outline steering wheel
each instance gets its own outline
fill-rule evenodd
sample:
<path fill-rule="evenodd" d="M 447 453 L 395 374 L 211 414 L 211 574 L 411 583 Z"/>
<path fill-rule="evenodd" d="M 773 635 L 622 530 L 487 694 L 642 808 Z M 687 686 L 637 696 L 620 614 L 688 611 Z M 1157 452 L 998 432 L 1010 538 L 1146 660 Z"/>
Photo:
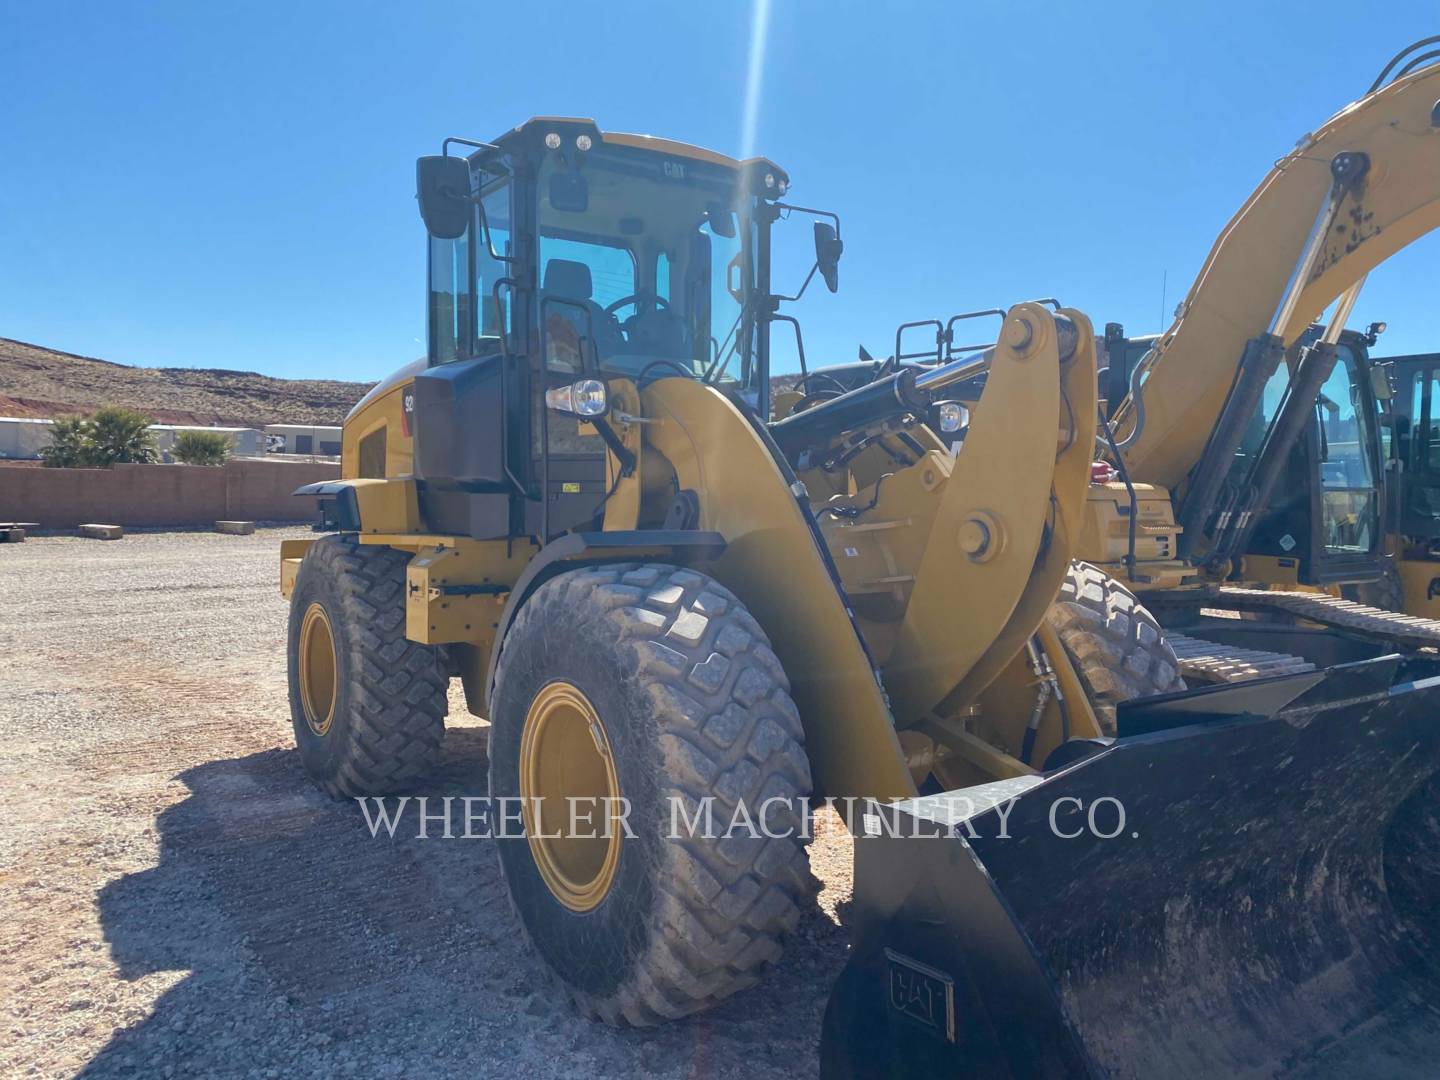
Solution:
<path fill-rule="evenodd" d="M 617 311 L 628 305 L 634 303 L 638 315 L 646 312 L 653 306 L 667 310 L 670 308 L 670 302 L 657 294 L 648 292 L 634 292 L 618 299 L 605 306 L 603 310 L 608 315 L 614 317 Z"/>

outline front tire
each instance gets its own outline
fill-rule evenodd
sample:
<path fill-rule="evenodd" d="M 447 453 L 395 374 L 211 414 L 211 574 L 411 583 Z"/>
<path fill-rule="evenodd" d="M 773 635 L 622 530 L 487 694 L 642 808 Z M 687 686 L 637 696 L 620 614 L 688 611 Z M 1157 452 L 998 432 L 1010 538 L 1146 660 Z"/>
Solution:
<path fill-rule="evenodd" d="M 1116 707 L 1124 700 L 1186 689 L 1177 658 L 1157 620 L 1129 589 L 1094 565 L 1074 561 L 1046 618 L 1054 629 L 1087 694 L 1103 733 L 1110 736 L 1116 735 Z"/>
<path fill-rule="evenodd" d="M 289 695 L 297 747 L 307 772 L 325 792 L 335 799 L 396 794 L 410 790 L 432 770 L 439 757 L 447 708 L 447 677 L 440 652 L 405 638 L 405 583 L 408 554 L 390 548 L 360 544 L 354 535 L 325 536 L 310 547 L 301 565 L 291 597 L 288 643 Z"/>
<path fill-rule="evenodd" d="M 524 603 L 502 645 L 492 707 L 490 790 L 494 814 L 513 804 L 526 809 L 525 836 L 504 835 L 496 845 L 511 897 L 530 940 L 584 1014 L 614 1024 L 645 1026 L 695 1013 L 754 983 L 776 958 L 814 889 L 801 836 L 801 802 L 810 792 L 810 772 L 787 679 L 760 626 L 727 589 L 700 573 L 672 566 L 627 564 L 578 569 L 551 579 Z M 590 799 L 608 791 L 629 807 L 613 854 L 607 838 L 576 839 L 607 819 L 584 803 L 574 831 L 560 839 L 536 840 L 534 825 L 548 836 L 568 812 L 546 813 L 556 798 Z M 758 825 L 767 799 L 766 834 L 728 828 L 742 804 Z M 703 827 L 707 799 L 715 829 Z"/>

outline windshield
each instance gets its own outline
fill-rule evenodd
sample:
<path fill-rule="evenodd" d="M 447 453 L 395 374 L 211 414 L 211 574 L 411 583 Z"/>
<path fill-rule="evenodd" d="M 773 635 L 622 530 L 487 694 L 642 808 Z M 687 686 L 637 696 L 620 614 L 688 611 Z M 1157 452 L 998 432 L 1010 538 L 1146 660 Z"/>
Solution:
<path fill-rule="evenodd" d="M 585 156 L 579 168 L 584 184 L 575 185 L 573 167 L 557 154 L 546 156 L 539 175 L 539 256 L 541 333 L 547 366 L 556 371 L 579 372 L 595 364 L 604 372 L 630 376 L 684 373 L 696 377 L 723 370 L 723 380 L 750 390 L 756 375 L 752 361 L 754 311 L 745 311 L 744 299 L 754 288 L 751 216 L 734 171 L 725 166 L 615 146 L 603 146 Z"/>

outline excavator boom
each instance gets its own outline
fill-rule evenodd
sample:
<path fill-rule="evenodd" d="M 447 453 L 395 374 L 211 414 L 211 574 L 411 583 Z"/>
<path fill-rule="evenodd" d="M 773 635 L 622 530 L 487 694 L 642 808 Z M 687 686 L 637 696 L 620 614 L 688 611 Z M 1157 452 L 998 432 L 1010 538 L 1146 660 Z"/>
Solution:
<path fill-rule="evenodd" d="M 1137 402 L 1134 390 L 1115 417 L 1129 475 L 1175 489 L 1201 456 L 1225 405 L 1236 366 L 1250 341 L 1270 331 L 1288 346 L 1336 299 L 1364 279 L 1370 270 L 1413 241 L 1440 226 L 1440 65 L 1417 69 L 1341 110 L 1280 159 L 1219 235 L 1174 322 L 1141 367 L 1144 379 Z M 1333 166 L 1342 155 L 1363 155 L 1362 175 L 1331 202 L 1337 185 Z"/>

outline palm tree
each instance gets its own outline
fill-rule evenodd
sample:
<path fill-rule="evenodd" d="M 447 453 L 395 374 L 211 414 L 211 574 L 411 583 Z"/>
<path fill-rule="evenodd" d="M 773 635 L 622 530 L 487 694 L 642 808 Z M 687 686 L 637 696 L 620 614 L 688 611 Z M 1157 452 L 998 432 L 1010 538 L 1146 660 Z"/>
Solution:
<path fill-rule="evenodd" d="M 223 464 L 228 457 L 232 448 L 232 442 L 229 436 L 221 432 L 195 431 L 184 431 L 177 433 L 169 454 L 179 463 L 193 465 L 215 466 Z"/>
<path fill-rule="evenodd" d="M 91 436 L 91 422 L 83 418 L 67 418 L 54 421 L 51 430 L 51 443 L 40 451 L 42 462 L 46 467 L 73 468 L 84 467 L 92 463 L 94 445 Z"/>
<path fill-rule="evenodd" d="M 139 412 L 118 406 L 109 406 L 96 411 L 90 422 L 93 459 L 91 463 L 100 467 L 108 467 L 117 463 L 153 463 L 159 460 L 154 434 L 148 429 L 152 419 Z"/>

